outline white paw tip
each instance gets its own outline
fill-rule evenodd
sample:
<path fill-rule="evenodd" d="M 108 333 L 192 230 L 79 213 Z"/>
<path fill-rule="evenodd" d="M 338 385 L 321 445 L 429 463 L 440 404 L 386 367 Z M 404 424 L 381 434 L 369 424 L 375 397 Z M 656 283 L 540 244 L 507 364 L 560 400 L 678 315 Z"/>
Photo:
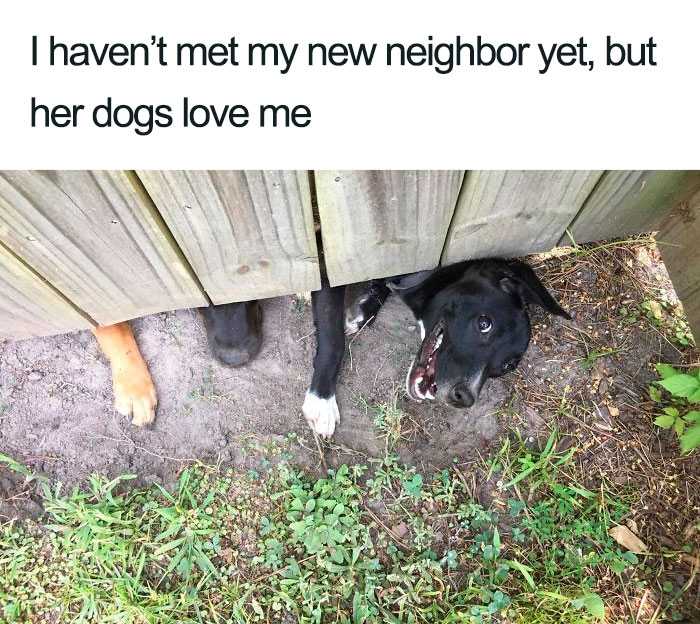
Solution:
<path fill-rule="evenodd" d="M 307 390 L 304 403 L 302 407 L 302 412 L 309 425 L 319 436 L 328 438 L 332 436 L 334 432 L 336 424 L 340 422 L 340 417 L 335 395 L 327 399 L 321 398 Z"/>
<path fill-rule="evenodd" d="M 345 318 L 345 335 L 351 335 L 357 333 L 361 327 L 363 323 L 363 318 L 361 315 L 353 318 Z"/>
<path fill-rule="evenodd" d="M 351 335 L 358 332 L 363 327 L 366 322 L 362 309 L 362 305 L 368 301 L 369 296 L 365 295 L 359 299 L 346 311 L 345 322 L 345 331 L 346 335 Z"/>

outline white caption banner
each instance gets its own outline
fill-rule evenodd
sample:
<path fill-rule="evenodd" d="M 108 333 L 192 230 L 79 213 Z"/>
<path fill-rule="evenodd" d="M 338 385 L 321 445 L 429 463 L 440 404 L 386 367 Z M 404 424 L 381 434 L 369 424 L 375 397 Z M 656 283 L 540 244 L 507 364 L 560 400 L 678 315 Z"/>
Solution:
<path fill-rule="evenodd" d="M 3 92 L 0 102 L 1 168 L 691 168 L 700 167 L 698 78 L 700 6 L 697 2 L 603 1 L 563 3 L 559 0 L 481 2 L 355 1 L 347 4 L 322 1 L 217 2 L 123 1 L 116 4 L 58 1 L 13 3 L 5 8 L 0 46 Z"/>

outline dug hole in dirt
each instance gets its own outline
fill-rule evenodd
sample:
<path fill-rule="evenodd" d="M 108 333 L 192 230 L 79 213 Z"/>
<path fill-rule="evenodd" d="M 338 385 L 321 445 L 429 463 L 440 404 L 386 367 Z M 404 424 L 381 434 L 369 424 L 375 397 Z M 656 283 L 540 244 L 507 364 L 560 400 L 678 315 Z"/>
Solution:
<path fill-rule="evenodd" d="M 582 256 L 558 255 L 528 259 L 540 277 L 574 318 L 570 323 L 531 307 L 533 339 L 518 371 L 487 383 L 477 404 L 468 411 L 410 401 L 403 390 L 404 377 L 421 340 L 411 312 L 395 297 L 388 300 L 373 326 L 364 329 L 349 342 L 337 394 L 342 419 L 332 442 L 318 444 L 299 411 L 311 376 L 315 341 L 310 305 L 289 296 L 264 301 L 264 343 L 255 361 L 237 370 L 222 366 L 210 356 L 201 317 L 195 309 L 151 315 L 131 323 L 157 388 L 159 401 L 156 420 L 151 429 L 138 429 L 113 410 L 110 369 L 90 331 L 0 344 L 0 452 L 55 481 L 68 485 L 84 483 L 92 473 L 112 477 L 133 472 L 140 480 L 172 487 L 180 468 L 193 461 L 221 462 L 256 471 L 281 458 L 312 473 L 339 463 L 368 464 L 385 456 L 385 441 L 367 404 L 390 404 L 395 395 L 397 408 L 404 412 L 398 451 L 403 461 L 426 472 L 487 456 L 507 430 L 515 428 L 535 437 L 545 429 L 563 395 L 575 400 L 591 400 L 611 428 L 615 419 L 638 414 L 649 381 L 655 377 L 651 362 L 677 363 L 688 357 L 643 317 L 633 323 L 621 322 L 620 307 L 638 307 L 642 302 L 642 286 L 650 284 L 672 291 L 663 266 L 652 247 L 638 245 Z M 22 476 L 0 465 L 0 518 L 35 515 L 42 511 L 36 497 L 24 487 Z M 591 350 L 611 353 L 589 365 Z"/>

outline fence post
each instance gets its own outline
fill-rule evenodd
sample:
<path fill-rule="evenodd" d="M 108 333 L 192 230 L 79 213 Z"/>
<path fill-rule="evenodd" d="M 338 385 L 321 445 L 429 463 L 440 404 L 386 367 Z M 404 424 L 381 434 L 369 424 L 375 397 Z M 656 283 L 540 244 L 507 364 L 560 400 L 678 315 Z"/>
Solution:
<path fill-rule="evenodd" d="M 681 300 L 696 342 L 700 346 L 700 243 L 700 186 L 688 199 L 677 204 L 662 221 L 658 237 L 660 251 L 677 294 Z"/>

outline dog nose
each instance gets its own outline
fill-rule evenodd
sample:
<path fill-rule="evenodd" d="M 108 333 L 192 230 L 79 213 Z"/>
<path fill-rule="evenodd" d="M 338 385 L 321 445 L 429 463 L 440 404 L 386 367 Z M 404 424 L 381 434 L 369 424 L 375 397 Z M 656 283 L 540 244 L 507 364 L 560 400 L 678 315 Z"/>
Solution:
<path fill-rule="evenodd" d="M 257 354 L 261 347 L 261 340 L 259 335 L 252 335 L 241 343 L 233 344 L 229 341 L 221 340 L 215 336 L 210 342 L 213 354 L 221 363 L 227 366 L 234 367 L 242 366 L 252 360 Z"/>
<path fill-rule="evenodd" d="M 248 362 L 251 358 L 247 350 L 243 349 L 220 347 L 216 346 L 213 350 L 214 356 L 223 364 L 227 366 L 236 367 L 240 366 Z"/>
<path fill-rule="evenodd" d="M 459 382 L 450 390 L 450 403 L 456 407 L 460 408 L 471 407 L 475 401 L 474 395 L 464 382 Z"/>

